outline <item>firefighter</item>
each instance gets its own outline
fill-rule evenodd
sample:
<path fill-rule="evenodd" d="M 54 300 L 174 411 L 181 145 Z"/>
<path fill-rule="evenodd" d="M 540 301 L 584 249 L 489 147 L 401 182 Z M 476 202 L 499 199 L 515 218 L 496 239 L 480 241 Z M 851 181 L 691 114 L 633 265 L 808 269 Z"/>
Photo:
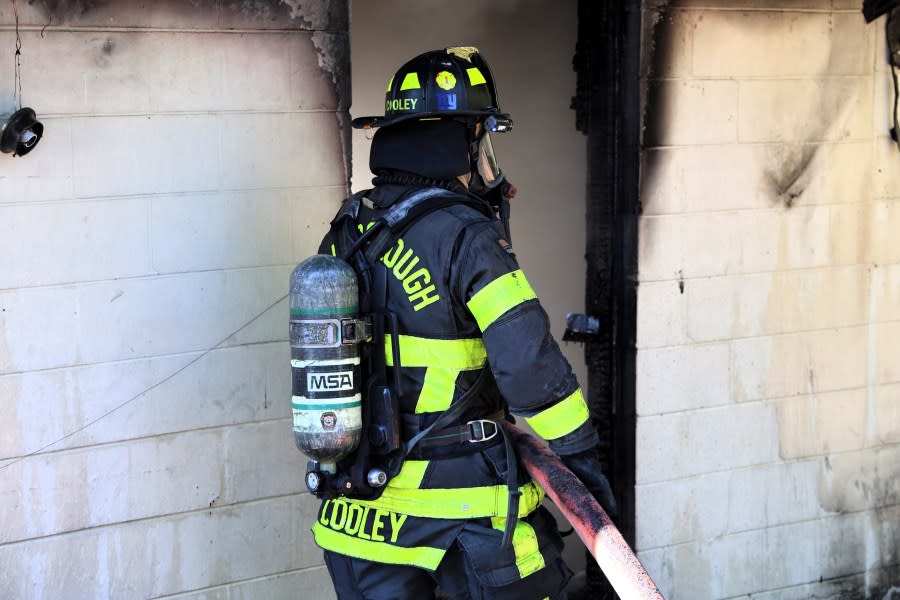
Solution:
<path fill-rule="evenodd" d="M 449 408 L 465 400 L 463 415 L 420 438 L 377 500 L 332 497 L 323 501 L 312 529 L 317 544 L 325 550 L 325 560 L 339 598 L 433 598 L 437 587 L 450 598 L 497 599 L 563 598 L 571 572 L 561 558 L 562 541 L 551 514 L 541 506 L 543 491 L 519 468 L 500 424 L 512 414 L 524 419 L 575 472 L 610 513 L 615 513 L 615 500 L 598 461 L 597 435 L 576 377 L 551 334 L 548 318 L 512 253 L 503 208 L 513 190 L 498 167 L 489 136 L 511 129 L 512 119 L 500 110 L 490 68 L 475 47 L 457 47 L 423 53 L 402 66 L 388 84 L 384 116 L 354 119 L 353 127 L 375 129 L 370 156 L 374 188 L 363 195 L 354 219 L 359 232 L 416 189 L 439 188 L 458 198 L 412 223 L 375 262 L 371 277 L 385 289 L 372 295 L 373 309 L 396 314 L 397 337 L 385 342 L 399 346 L 399 405 L 404 441 L 412 440 Z M 336 254 L 335 228 L 323 240 L 319 253 Z M 392 352 L 385 352 L 389 372 L 397 369 Z"/>

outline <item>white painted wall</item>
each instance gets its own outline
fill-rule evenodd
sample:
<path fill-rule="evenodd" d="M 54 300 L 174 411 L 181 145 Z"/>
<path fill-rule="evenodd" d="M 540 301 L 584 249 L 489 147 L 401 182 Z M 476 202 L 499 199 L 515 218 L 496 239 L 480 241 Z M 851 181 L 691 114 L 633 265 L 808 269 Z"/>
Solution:
<path fill-rule="evenodd" d="M 857 1 L 706 1 L 644 2 L 644 87 L 646 94 L 641 200 L 637 400 L 637 549 L 668 598 L 879 598 L 900 584 L 900 291 L 900 153 L 888 137 L 891 91 L 884 44 L 884 18 L 866 27 Z"/>
<path fill-rule="evenodd" d="M 0 587 L 4 598 L 223 598 L 332 597 L 330 582 L 308 531 L 317 506 L 303 490 L 304 457 L 294 448 L 290 431 L 287 305 L 282 301 L 293 265 L 312 252 L 345 192 L 347 178 L 341 123 L 347 106 L 348 6 L 338 2 L 171 2 L 19 2 L 23 99 L 45 124 L 45 138 L 27 157 L 0 156 Z M 15 41 L 13 2 L 0 3 L 0 55 L 10 58 L 0 86 L 0 114 L 14 109 L 12 59 Z"/>

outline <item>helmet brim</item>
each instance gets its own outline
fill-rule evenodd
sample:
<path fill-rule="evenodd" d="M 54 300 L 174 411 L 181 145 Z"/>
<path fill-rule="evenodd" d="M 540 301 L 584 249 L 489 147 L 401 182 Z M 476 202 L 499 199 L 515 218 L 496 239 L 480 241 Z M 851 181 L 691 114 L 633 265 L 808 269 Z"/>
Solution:
<path fill-rule="evenodd" d="M 419 113 L 404 115 L 398 115 L 390 117 L 376 116 L 359 117 L 352 120 L 350 125 L 355 129 L 371 129 L 393 125 L 405 121 L 416 119 L 442 118 L 475 117 L 483 117 L 494 116 L 507 119 L 510 118 L 508 114 L 491 111 L 437 111 L 433 112 Z"/>

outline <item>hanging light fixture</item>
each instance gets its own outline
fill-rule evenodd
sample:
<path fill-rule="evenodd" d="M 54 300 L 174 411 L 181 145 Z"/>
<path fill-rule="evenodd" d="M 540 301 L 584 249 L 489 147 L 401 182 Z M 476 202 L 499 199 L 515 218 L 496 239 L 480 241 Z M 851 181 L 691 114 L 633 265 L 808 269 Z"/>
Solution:
<path fill-rule="evenodd" d="M 0 132 L 0 150 L 4 153 L 11 153 L 15 156 L 23 156 L 28 153 L 37 145 L 43 134 L 43 124 L 37 120 L 35 111 L 29 107 L 24 107 L 15 112 L 6 119 Z"/>
<path fill-rule="evenodd" d="M 21 86 L 21 40 L 19 34 L 18 0 L 14 0 L 15 26 L 16 38 L 14 64 L 15 68 L 14 77 L 14 87 L 18 108 L 15 112 L 2 119 L 2 129 L 0 129 L 0 153 L 11 153 L 15 156 L 23 156 L 32 151 L 42 137 L 44 129 L 43 125 L 37 118 L 34 109 L 22 106 Z"/>

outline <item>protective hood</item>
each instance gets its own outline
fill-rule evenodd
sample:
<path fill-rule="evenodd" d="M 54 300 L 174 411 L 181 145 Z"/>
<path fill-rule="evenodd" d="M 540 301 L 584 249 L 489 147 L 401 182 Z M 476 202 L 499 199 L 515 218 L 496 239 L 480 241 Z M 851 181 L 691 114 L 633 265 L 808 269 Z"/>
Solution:
<path fill-rule="evenodd" d="M 468 133 L 466 125 L 457 121 L 441 119 L 432 120 L 412 120 L 398 123 L 389 127 L 379 128 L 374 137 L 370 153 L 369 169 L 376 175 L 384 171 L 402 171 L 440 180 L 451 180 L 470 172 Z"/>

